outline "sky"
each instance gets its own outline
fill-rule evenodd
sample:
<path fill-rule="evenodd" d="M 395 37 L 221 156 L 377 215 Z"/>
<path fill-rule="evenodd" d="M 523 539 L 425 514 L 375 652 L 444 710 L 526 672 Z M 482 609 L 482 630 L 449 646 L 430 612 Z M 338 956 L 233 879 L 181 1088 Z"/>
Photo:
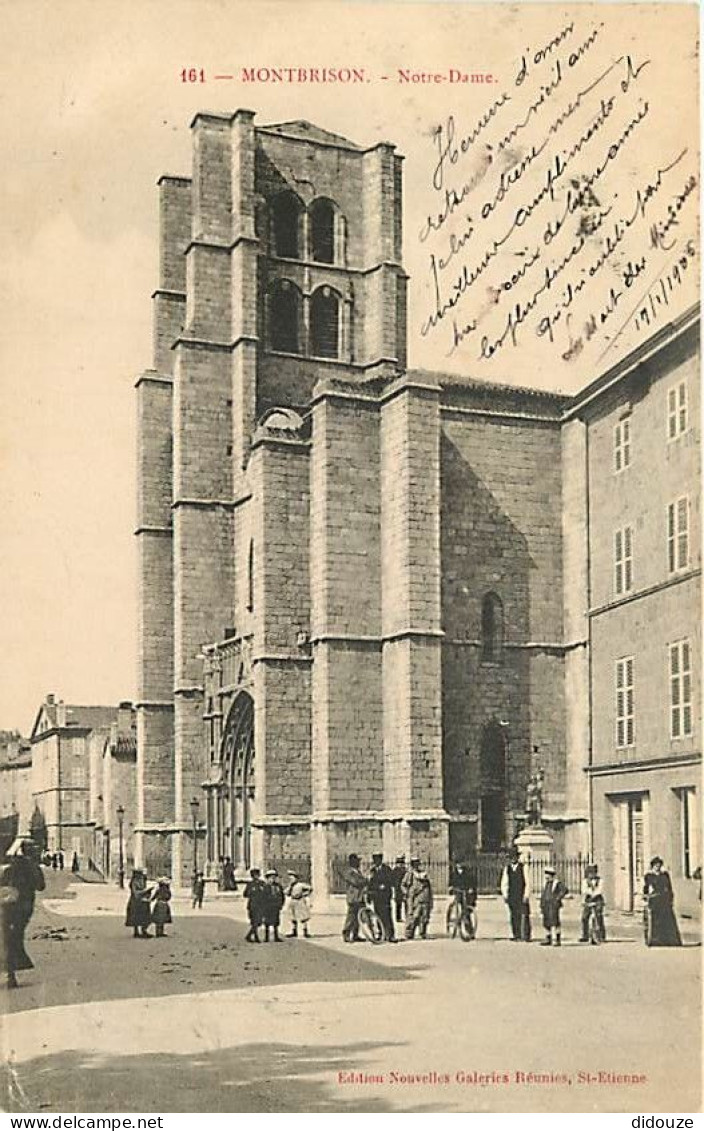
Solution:
<path fill-rule="evenodd" d="M 686 242 L 696 232 L 696 192 L 680 205 L 676 221 L 653 250 L 651 229 L 697 169 L 695 6 L 674 5 L 550 7 L 470 4 L 258 3 L 189 0 L 5 2 L 0 5 L 5 44 L 0 100 L 2 176 L 0 297 L 4 314 L 0 328 L 0 606 L 3 610 L 0 682 L 0 727 L 29 731 L 40 702 L 49 691 L 71 703 L 108 703 L 134 697 L 136 661 L 135 477 L 135 377 L 151 363 L 151 294 L 158 282 L 157 179 L 164 172 L 190 174 L 190 120 L 199 109 L 252 108 L 258 125 L 302 118 L 366 146 L 389 139 L 405 157 L 404 259 L 409 275 L 409 365 L 573 392 L 643 341 L 644 330 L 627 317 L 660 278 L 669 281 L 669 319 L 697 297 Z M 648 109 L 575 213 L 569 240 L 582 231 L 581 262 L 596 261 L 609 224 L 637 208 L 637 190 L 661 182 L 595 283 L 559 321 L 556 286 L 518 328 L 505 325 L 513 303 L 535 295 L 542 260 L 511 282 L 539 246 L 547 265 L 546 222 L 564 212 L 570 180 L 574 196 L 643 105 Z M 366 73 L 363 85 L 243 83 L 241 67 L 359 67 Z M 507 235 L 518 204 L 536 198 L 554 147 L 566 153 L 594 122 L 599 127 L 574 157 L 558 192 Z M 506 236 L 485 273 L 433 324 L 463 268 L 469 272 Z M 583 332 L 591 315 L 603 311 L 611 284 L 619 281 L 624 299 L 592 339 Z M 548 130 L 577 96 L 599 79 L 565 126 Z M 492 77 L 487 85 L 450 81 L 450 71 Z M 190 68 L 205 72 L 205 83 L 182 82 L 181 72 Z M 566 231 L 554 243 L 554 264 L 565 257 Z M 560 286 L 576 281 L 571 265 L 560 273 Z M 672 280 L 677 255 L 688 261 Z M 505 199 L 495 197 L 504 174 Z M 510 138 L 509 126 L 526 123 Z"/>

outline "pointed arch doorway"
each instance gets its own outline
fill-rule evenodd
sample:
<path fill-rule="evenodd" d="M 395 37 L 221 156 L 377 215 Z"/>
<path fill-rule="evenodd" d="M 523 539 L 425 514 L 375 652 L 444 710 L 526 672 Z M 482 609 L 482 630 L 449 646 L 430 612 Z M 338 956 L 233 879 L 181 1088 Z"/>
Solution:
<path fill-rule="evenodd" d="M 252 860 L 251 831 L 256 808 L 255 779 L 254 704 L 250 695 L 241 691 L 235 699 L 229 712 L 222 740 L 222 838 L 221 855 L 230 858 L 237 868 L 250 868 Z"/>

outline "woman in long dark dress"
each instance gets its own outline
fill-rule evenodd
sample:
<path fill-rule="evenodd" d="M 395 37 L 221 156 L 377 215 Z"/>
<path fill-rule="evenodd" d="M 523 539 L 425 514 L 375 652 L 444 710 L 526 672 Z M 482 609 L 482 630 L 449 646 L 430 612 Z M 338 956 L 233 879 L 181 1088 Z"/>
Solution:
<path fill-rule="evenodd" d="M 648 946 L 681 946 L 682 942 L 673 907 L 674 898 L 672 886 L 669 874 L 663 870 L 663 860 L 657 855 L 650 862 L 650 870 L 644 877 L 644 896 L 646 904 L 646 942 Z"/>
<path fill-rule="evenodd" d="M 2 920 L 2 940 L 0 944 L 0 958 L 9 989 L 18 986 L 16 975 L 17 971 L 33 969 L 34 964 L 26 952 L 24 942 L 25 931 L 33 912 L 36 892 L 45 889 L 45 880 L 36 856 L 36 848 L 30 840 L 18 839 L 10 848 L 0 871 L 0 916 Z"/>
<path fill-rule="evenodd" d="M 147 879 L 145 873 L 140 869 L 134 869 L 129 886 L 130 893 L 126 913 L 126 926 L 133 928 L 133 937 L 150 937 L 148 930 L 151 919 L 150 901 L 153 890 L 147 886 Z"/>

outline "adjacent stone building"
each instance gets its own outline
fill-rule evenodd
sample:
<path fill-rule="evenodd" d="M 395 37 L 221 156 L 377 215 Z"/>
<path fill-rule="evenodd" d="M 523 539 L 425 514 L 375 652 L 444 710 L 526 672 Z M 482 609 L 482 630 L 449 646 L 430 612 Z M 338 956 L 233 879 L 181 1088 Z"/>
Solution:
<path fill-rule="evenodd" d="M 322 894 L 333 886 L 348 851 L 418 852 L 439 874 L 451 858 L 508 844 L 524 819 L 526 782 L 536 768 L 545 770 L 544 815 L 559 853 L 587 852 L 595 746 L 590 561 L 596 476 L 611 470 L 586 460 L 587 435 L 612 378 L 574 398 L 406 368 L 406 277 L 401 263 L 402 160 L 390 143 L 365 148 L 301 121 L 258 128 L 248 110 L 229 115 L 198 114 L 193 122 L 193 176 L 161 178 L 160 285 L 154 296 L 154 362 L 138 379 L 140 615 L 136 856 L 153 872 L 166 870 L 185 882 L 193 855 L 191 801 L 198 798 L 206 858 L 312 865 L 314 887 Z"/>
<path fill-rule="evenodd" d="M 136 766 L 136 713 L 131 702 L 125 700 L 119 704 L 107 733 L 102 729 L 92 732 L 89 741 L 89 756 L 90 770 L 89 787 L 90 821 L 93 831 L 92 860 L 106 878 L 118 878 L 122 861 L 122 871 L 127 873 L 134 863 L 133 846 L 137 809 Z"/>
<path fill-rule="evenodd" d="M 612 905 L 632 911 L 652 854 L 663 855 L 673 878 L 678 906 L 689 913 L 699 910 L 700 885 L 693 874 L 701 864 L 701 564 L 699 318 L 696 310 L 660 332 L 622 363 L 606 373 L 576 397 L 566 414 L 564 431 L 584 471 L 577 490 L 587 517 L 580 556 L 588 565 L 583 577 L 590 674 L 590 756 L 588 770 L 595 856 L 604 869 Z"/>
<path fill-rule="evenodd" d="M 136 784 L 134 723 L 132 705 L 124 702 L 120 707 L 70 705 L 48 694 L 39 710 L 30 736 L 31 758 L 31 791 L 33 810 L 40 814 L 49 852 L 77 853 L 83 867 L 91 860 L 101 869 L 104 859 L 103 830 L 115 827 L 115 814 L 106 823 L 105 806 L 121 801 L 126 811 L 126 827 L 128 835 L 134 823 Z M 118 779 L 119 791 L 112 788 L 113 777 Z M 96 842 L 95 826 L 101 829 Z M 113 856 L 117 849 L 116 842 L 113 846 Z"/>
<path fill-rule="evenodd" d="M 0 730 L 0 834 L 6 848 L 19 830 L 29 831 L 32 810 L 31 781 L 31 748 L 29 742 L 15 730 Z"/>

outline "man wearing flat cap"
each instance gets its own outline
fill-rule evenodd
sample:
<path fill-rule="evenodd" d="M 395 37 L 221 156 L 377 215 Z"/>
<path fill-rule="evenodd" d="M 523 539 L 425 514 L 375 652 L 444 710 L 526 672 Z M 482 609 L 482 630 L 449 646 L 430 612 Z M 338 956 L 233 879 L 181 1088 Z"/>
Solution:
<path fill-rule="evenodd" d="M 277 871 L 273 868 L 268 868 L 265 873 L 265 877 L 263 909 L 263 922 L 265 933 L 265 941 L 268 942 L 270 937 L 270 930 L 273 930 L 274 942 L 282 942 L 279 932 L 281 911 L 284 905 L 285 897 L 283 888 L 279 880 Z"/>
<path fill-rule="evenodd" d="M 266 885 L 262 882 L 260 868 L 250 868 L 250 880 L 245 885 L 243 896 L 247 903 L 247 910 L 250 927 L 245 938 L 247 942 L 260 943 L 258 928 L 263 924 L 266 901 Z"/>
<path fill-rule="evenodd" d="M 407 871 L 405 855 L 402 854 L 396 857 L 395 863 L 392 869 L 393 883 L 393 898 L 395 906 L 395 915 L 397 924 L 402 922 L 404 917 L 404 899 L 402 887 L 402 883 Z"/>
<path fill-rule="evenodd" d="M 561 930 L 560 913 L 563 901 L 567 893 L 566 885 L 558 878 L 554 866 L 548 865 L 545 869 L 545 881 L 541 895 L 540 904 L 546 936 L 541 945 L 546 946 L 552 945 L 561 946 Z"/>

